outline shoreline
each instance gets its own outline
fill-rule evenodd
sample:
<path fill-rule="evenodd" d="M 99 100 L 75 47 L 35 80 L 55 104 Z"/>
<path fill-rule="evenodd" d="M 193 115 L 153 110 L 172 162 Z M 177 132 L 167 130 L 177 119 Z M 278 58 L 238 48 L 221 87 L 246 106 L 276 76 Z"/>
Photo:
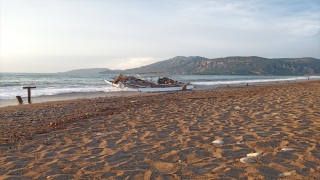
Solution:
<path fill-rule="evenodd" d="M 32 104 L 42 103 L 56 101 L 65 101 L 77 99 L 94 98 L 104 97 L 119 96 L 127 96 L 143 94 L 142 92 L 134 91 L 120 91 L 108 92 L 104 92 L 100 91 L 102 92 L 76 92 L 61 94 L 54 95 L 50 95 L 35 97 L 31 97 Z M 284 84 L 302 82 L 306 82 L 319 81 L 320 79 L 315 78 L 309 79 L 311 80 L 306 79 L 287 81 L 280 81 L 256 82 L 252 83 L 252 81 L 249 85 L 250 87 L 259 86 L 271 86 L 277 84 Z M 209 90 L 213 90 L 226 88 L 231 87 L 231 88 L 246 87 L 246 83 L 240 83 L 238 84 L 229 84 L 231 85 L 225 84 L 217 85 L 209 86 L 211 85 L 206 86 L 202 85 L 195 85 L 196 87 L 193 91 Z M 28 102 L 27 97 L 22 97 L 23 103 L 24 104 L 19 104 L 19 102 L 15 99 L 10 99 L 0 100 L 0 109 L 5 107 L 16 106 L 23 106 L 30 105 Z M 197 86 L 203 88 L 197 89 Z M 180 91 L 176 91 L 172 93 L 179 92 Z M 162 92 L 165 93 L 169 93 L 167 92 Z M 151 93 L 147 93 L 145 94 L 149 94 Z"/>
<path fill-rule="evenodd" d="M 125 96 L 136 95 L 141 94 L 141 92 L 135 91 L 118 91 L 116 92 L 79 92 L 67 93 L 63 94 L 51 95 L 36 97 L 31 97 L 32 104 L 36 104 L 41 103 L 56 101 L 65 101 L 78 99 L 91 98 L 107 97 L 116 96 Z M 12 99 L 0 100 L 0 109 L 4 107 L 15 106 L 23 106 L 30 105 L 28 102 L 28 98 L 23 96 L 22 101 L 23 99 L 23 104 L 18 104 L 20 103 L 16 99 Z"/>
<path fill-rule="evenodd" d="M 0 164 L 2 168 L 0 172 L 0 179 L 13 178 L 38 179 L 222 179 L 277 179 L 281 178 L 300 179 L 318 179 L 320 175 L 320 152 L 319 147 L 320 137 L 319 133 L 320 125 L 320 81 L 290 83 L 276 83 L 271 85 L 247 86 L 194 91 L 181 91 L 173 93 L 147 93 L 125 96 L 116 96 L 37 103 L 26 106 L 12 106 L 0 108 Z M 243 158 L 250 158 L 250 162 L 243 162 Z"/>

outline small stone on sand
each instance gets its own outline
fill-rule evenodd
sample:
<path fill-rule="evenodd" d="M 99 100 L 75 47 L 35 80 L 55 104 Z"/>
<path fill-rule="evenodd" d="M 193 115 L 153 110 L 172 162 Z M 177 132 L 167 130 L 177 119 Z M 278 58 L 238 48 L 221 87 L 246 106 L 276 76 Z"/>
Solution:
<path fill-rule="evenodd" d="M 225 142 L 222 140 L 215 140 L 211 143 L 219 144 L 223 144 Z"/>
<path fill-rule="evenodd" d="M 239 110 L 242 109 L 238 106 L 235 106 L 234 108 L 235 110 Z"/>
<path fill-rule="evenodd" d="M 98 132 L 100 133 L 95 134 L 99 136 L 105 134 L 103 133 L 102 133 Z"/>
<path fill-rule="evenodd" d="M 279 174 L 279 177 L 284 177 L 292 175 L 292 172 L 286 172 Z"/>
<path fill-rule="evenodd" d="M 244 157 L 246 158 L 242 158 L 239 160 L 243 163 L 252 163 L 257 162 L 255 160 L 251 158 L 248 158 Z"/>
<path fill-rule="evenodd" d="M 292 151 L 294 149 L 290 148 L 283 148 L 280 150 L 285 151 Z"/>
<path fill-rule="evenodd" d="M 261 153 L 250 153 L 246 155 L 249 157 L 254 157 L 261 156 Z"/>

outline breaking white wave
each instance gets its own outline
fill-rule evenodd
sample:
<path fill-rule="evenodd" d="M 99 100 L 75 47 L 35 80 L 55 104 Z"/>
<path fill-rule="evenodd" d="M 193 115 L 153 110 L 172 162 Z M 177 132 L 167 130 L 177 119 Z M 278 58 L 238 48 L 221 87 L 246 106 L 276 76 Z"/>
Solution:
<path fill-rule="evenodd" d="M 54 95 L 70 93 L 81 92 L 109 92 L 130 91 L 137 91 L 136 89 L 126 88 L 120 89 L 113 87 L 105 85 L 106 86 L 66 86 L 48 87 L 42 86 L 34 88 L 36 89 L 31 89 L 31 93 L 32 97 L 46 96 L 50 95 Z M 23 87 L 19 86 L 15 86 L 17 87 L 12 87 L 0 88 L 0 100 L 9 99 L 14 99 L 16 96 L 27 97 L 27 89 L 23 89 Z"/>

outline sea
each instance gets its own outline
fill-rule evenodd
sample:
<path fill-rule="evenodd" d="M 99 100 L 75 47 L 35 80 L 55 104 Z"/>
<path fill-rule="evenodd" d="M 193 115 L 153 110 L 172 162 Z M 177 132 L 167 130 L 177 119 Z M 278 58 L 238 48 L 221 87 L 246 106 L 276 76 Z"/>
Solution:
<path fill-rule="evenodd" d="M 105 78 L 109 78 L 116 77 L 116 74 L 111 74 L 79 75 L 81 74 L 71 75 L 60 73 L 0 73 L 0 100 L 16 99 L 16 96 L 27 97 L 27 90 L 22 88 L 28 86 L 35 86 L 36 88 L 31 90 L 32 94 L 32 97 L 49 96 L 71 93 L 84 92 L 107 92 L 130 91 L 138 91 L 135 89 L 127 88 L 119 89 L 106 84 L 104 81 Z M 219 87 L 234 86 L 246 84 L 255 84 L 264 83 L 293 81 L 314 80 L 320 80 L 320 76 L 250 76 L 228 75 L 165 75 L 165 76 L 178 81 L 185 82 L 189 82 L 195 85 L 197 89 L 211 89 Z M 145 75 L 143 78 L 150 80 L 154 80 L 158 77 Z"/>

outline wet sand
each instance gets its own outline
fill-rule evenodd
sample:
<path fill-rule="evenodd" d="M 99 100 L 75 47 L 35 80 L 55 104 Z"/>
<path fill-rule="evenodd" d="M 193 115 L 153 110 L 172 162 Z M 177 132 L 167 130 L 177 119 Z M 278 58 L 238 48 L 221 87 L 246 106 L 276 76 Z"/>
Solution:
<path fill-rule="evenodd" d="M 105 97 L 41 103 L 21 106 L 0 107 L 0 179 L 170 179 L 320 179 L 320 81 L 293 83 L 276 83 L 265 86 L 248 86 L 217 89 L 213 90 L 131 95 L 124 97 Z M 262 153 L 250 158 L 248 163 L 240 162 L 250 153 Z"/>
<path fill-rule="evenodd" d="M 31 97 L 32 104 L 39 103 L 55 101 L 61 101 L 77 99 L 90 98 L 104 97 L 117 96 L 125 96 L 141 94 L 140 92 L 136 91 L 118 91 L 114 92 L 87 92 L 69 93 L 46 96 L 35 97 Z M 28 105 L 29 105 L 27 97 L 22 97 L 23 103 L 19 104 L 18 100 L 16 99 L 0 100 L 0 107 L 15 106 L 19 105 L 19 106 Z"/>

